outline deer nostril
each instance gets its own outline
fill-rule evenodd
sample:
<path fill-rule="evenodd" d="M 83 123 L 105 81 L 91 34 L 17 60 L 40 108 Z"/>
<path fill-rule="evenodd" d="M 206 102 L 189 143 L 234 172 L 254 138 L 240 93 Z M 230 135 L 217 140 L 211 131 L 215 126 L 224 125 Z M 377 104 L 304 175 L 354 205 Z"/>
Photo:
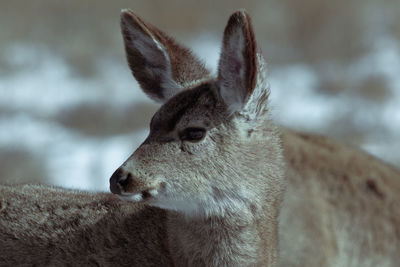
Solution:
<path fill-rule="evenodd" d="M 132 174 L 130 173 L 126 173 L 122 168 L 118 168 L 111 177 L 110 180 L 110 189 L 112 193 L 117 194 L 121 194 L 121 192 L 125 190 L 132 179 Z"/>
<path fill-rule="evenodd" d="M 128 173 L 125 179 L 120 179 L 118 182 L 123 189 L 127 189 L 126 188 L 131 180 L 132 180 L 132 174 L 130 173 Z"/>
<path fill-rule="evenodd" d="M 123 173 L 122 169 L 120 168 L 118 168 L 113 174 L 111 177 L 109 181 L 110 185 L 110 191 L 115 194 L 119 194 L 121 193 L 121 189 L 119 185 L 118 184 L 119 180 L 120 180 Z"/>

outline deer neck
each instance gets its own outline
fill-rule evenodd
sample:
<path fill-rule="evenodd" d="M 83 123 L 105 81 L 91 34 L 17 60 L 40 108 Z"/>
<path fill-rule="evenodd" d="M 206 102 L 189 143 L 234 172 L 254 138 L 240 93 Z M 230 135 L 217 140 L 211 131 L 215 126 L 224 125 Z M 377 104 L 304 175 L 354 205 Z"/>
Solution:
<path fill-rule="evenodd" d="M 241 210 L 243 211 L 217 216 L 189 218 L 183 215 L 171 212 L 169 213 L 168 226 L 168 237 L 169 247 L 176 266 L 275 266 L 275 261 L 277 257 L 277 221 L 264 221 L 264 216 L 254 216 L 251 210 Z M 261 220 L 262 226 L 258 224 Z"/>

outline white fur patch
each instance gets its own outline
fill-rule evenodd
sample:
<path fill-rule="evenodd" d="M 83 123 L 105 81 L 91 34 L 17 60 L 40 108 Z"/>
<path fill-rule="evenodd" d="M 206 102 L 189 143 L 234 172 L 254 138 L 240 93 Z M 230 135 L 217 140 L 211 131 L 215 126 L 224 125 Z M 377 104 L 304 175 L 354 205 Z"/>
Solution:
<path fill-rule="evenodd" d="M 141 193 L 129 194 L 125 194 L 127 193 L 121 195 L 117 195 L 121 200 L 126 201 L 135 202 L 139 202 L 143 200 L 142 195 Z"/>
<path fill-rule="evenodd" d="M 149 190 L 149 194 L 153 197 L 154 197 L 158 195 L 158 190 L 154 189 L 150 189 L 152 190 Z"/>
<path fill-rule="evenodd" d="M 252 197 L 251 193 L 241 190 L 236 191 L 224 192 L 218 193 L 218 196 L 211 194 L 207 194 L 203 195 L 203 198 L 197 197 L 172 197 L 165 193 L 161 193 L 149 203 L 149 205 L 161 208 L 166 210 L 170 210 L 178 212 L 189 218 L 200 217 L 207 217 L 215 215 L 220 216 L 224 216 L 229 213 L 239 211 L 242 213 L 249 212 L 249 216 L 251 216 L 249 209 Z"/>
<path fill-rule="evenodd" d="M 248 120 L 253 120 L 257 117 L 261 115 L 266 110 L 267 100 L 270 93 L 269 84 L 268 85 L 266 70 L 267 72 L 266 63 L 261 53 L 257 53 L 256 58 L 257 56 L 257 70 L 256 83 L 253 92 L 249 97 L 242 110 L 241 113 L 246 114 Z M 263 101 L 264 96 L 266 99 Z"/>
<path fill-rule="evenodd" d="M 199 213 L 200 208 L 199 203 L 198 203 L 192 199 L 174 199 L 162 198 L 158 198 L 155 202 L 151 202 L 150 205 L 156 207 L 167 210 L 170 210 L 182 213 L 188 216 L 194 216 L 194 215 Z"/>

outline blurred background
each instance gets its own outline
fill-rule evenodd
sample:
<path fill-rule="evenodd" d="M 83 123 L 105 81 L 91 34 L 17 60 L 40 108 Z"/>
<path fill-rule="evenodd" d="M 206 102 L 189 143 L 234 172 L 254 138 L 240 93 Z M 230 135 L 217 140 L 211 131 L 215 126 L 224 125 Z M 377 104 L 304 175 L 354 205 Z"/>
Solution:
<path fill-rule="evenodd" d="M 122 8 L 131 8 L 146 20 L 157 26 L 194 50 L 215 73 L 223 30 L 230 14 L 239 8 L 245 8 L 252 16 L 257 39 L 267 61 L 272 92 L 271 103 L 275 120 L 280 124 L 299 130 L 323 134 L 365 150 L 399 168 L 400 158 L 400 0 L 350 0 L 326 1 L 322 0 L 204 1 L 140 1 L 38 0 L 34 1 L 2 0 L 0 4 L 0 183 L 39 182 L 89 190 L 108 191 L 108 180 L 112 173 L 136 148 L 146 137 L 151 116 L 158 108 L 139 89 L 126 64 L 119 26 L 119 13 Z"/>

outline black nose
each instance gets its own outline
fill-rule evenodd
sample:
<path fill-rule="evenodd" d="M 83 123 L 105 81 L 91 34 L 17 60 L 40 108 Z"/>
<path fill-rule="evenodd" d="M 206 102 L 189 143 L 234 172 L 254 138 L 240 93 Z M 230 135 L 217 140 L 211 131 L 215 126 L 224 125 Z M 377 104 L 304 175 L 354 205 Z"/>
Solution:
<path fill-rule="evenodd" d="M 118 168 L 113 174 L 110 179 L 110 191 L 115 194 L 121 194 L 126 188 L 132 175 L 130 173 L 126 173 L 122 168 Z"/>

